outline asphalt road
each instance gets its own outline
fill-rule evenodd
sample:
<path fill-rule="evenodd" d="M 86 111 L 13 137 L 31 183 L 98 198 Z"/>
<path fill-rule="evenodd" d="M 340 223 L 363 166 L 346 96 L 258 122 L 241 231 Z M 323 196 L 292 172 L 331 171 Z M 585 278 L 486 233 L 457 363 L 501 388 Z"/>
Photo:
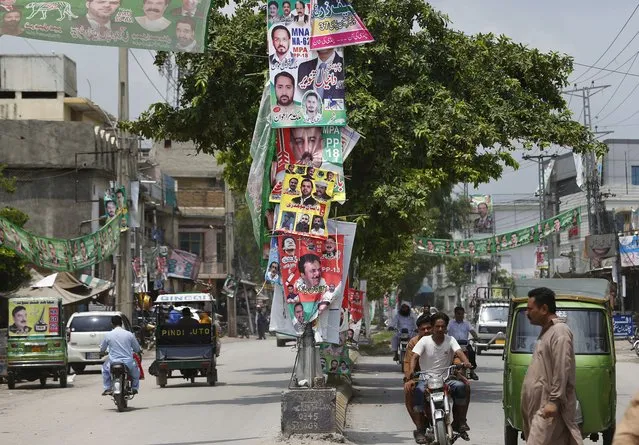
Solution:
<path fill-rule="evenodd" d="M 248 340 L 225 340 L 220 358 L 218 386 L 210 387 L 200 378 L 194 385 L 179 379 L 171 379 L 164 390 L 156 386 L 152 375 L 142 382 L 141 393 L 132 400 L 128 412 L 118 413 L 111 399 L 101 396 L 101 378 L 98 367 L 89 368 L 87 373 L 76 375 L 65 390 L 51 382 L 42 390 L 37 383 L 18 384 L 15 390 L 8 390 L 6 385 L 0 385 L 0 443 L 46 443 L 70 445 L 91 444 L 180 445 L 228 444 L 266 445 L 279 442 L 281 392 L 286 389 L 295 355 L 291 347 L 277 348 L 273 336 L 266 341 Z M 378 357 L 362 357 L 355 378 L 355 397 L 350 406 L 346 434 L 350 442 L 361 444 L 411 444 L 413 429 L 402 402 L 401 375 L 396 364 L 388 356 Z M 501 378 L 502 362 L 499 354 L 484 355 L 479 358 L 481 380 L 474 383 L 469 419 L 471 441 L 458 443 L 489 445 L 502 443 Z M 639 358 L 628 351 L 628 343 L 618 343 L 618 419 L 622 415 L 633 393 L 639 389 L 639 383 L 633 376 L 639 368 Z M 315 445 L 326 442 L 306 437 L 283 441 L 289 444 Z M 151 362 L 151 353 L 146 353 L 145 371 Z"/>

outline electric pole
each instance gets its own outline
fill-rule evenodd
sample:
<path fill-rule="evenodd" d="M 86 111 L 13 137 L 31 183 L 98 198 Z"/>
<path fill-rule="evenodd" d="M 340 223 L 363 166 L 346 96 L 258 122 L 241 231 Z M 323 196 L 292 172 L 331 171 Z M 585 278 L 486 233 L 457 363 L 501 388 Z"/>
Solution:
<path fill-rule="evenodd" d="M 233 276 L 234 240 L 234 203 L 231 189 L 225 181 L 225 231 L 226 253 L 226 264 L 227 276 Z M 227 311 L 228 333 L 230 337 L 237 337 L 237 313 L 236 300 L 239 296 L 240 285 L 242 277 L 238 277 L 236 288 L 236 292 L 232 296 L 227 293 Z M 248 307 L 249 315 L 250 319 L 250 311 Z"/>
<path fill-rule="evenodd" d="M 539 190 L 538 194 L 539 202 L 539 222 L 540 222 L 546 219 L 546 184 L 544 166 L 544 160 L 553 160 L 559 155 L 555 154 L 552 154 L 550 155 L 524 155 L 523 160 L 531 160 L 537 163 L 538 167 L 538 180 Z M 551 249 L 547 254 L 549 258 L 548 273 L 548 277 L 550 277 L 550 271 L 553 270 L 554 264 L 554 248 L 554 242 L 550 243 Z M 542 240 L 540 237 L 539 247 L 544 246 L 549 247 L 546 239 Z"/>

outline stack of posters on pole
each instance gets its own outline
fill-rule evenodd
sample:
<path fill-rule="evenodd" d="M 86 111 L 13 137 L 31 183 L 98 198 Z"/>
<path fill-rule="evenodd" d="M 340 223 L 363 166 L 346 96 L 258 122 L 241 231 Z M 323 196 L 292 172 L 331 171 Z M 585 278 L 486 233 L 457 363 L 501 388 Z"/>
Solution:
<path fill-rule="evenodd" d="M 119 47 L 140 48 L 155 50 L 182 52 L 203 52 L 205 47 L 209 12 L 212 5 L 210 0 L 149 0 L 125 3 L 118 0 L 96 0 L 86 1 L 76 0 L 56 1 L 4 0 L 0 4 L 2 19 L 1 34 L 41 40 L 91 45 Z"/>
<path fill-rule="evenodd" d="M 561 213 L 540 223 L 516 230 L 495 235 L 488 238 L 455 240 L 424 237 L 415 237 L 414 242 L 415 252 L 429 255 L 452 256 L 465 256 L 472 257 L 487 256 L 531 244 L 539 242 L 552 235 L 567 231 L 581 224 L 580 209 L 576 208 Z"/>
<path fill-rule="evenodd" d="M 98 231 L 78 238 L 66 239 L 49 238 L 35 235 L 13 224 L 0 216 L 0 246 L 13 250 L 20 256 L 38 266 L 55 271 L 73 271 L 85 268 L 98 263 L 108 258 L 117 250 L 120 239 L 119 215 L 117 212 L 114 217 L 110 219 Z"/>
<path fill-rule="evenodd" d="M 349 356 L 348 349 L 344 344 L 335 345 L 324 343 L 320 345 L 320 363 L 324 374 L 329 375 L 337 375 L 349 377 L 351 374 L 352 362 Z"/>

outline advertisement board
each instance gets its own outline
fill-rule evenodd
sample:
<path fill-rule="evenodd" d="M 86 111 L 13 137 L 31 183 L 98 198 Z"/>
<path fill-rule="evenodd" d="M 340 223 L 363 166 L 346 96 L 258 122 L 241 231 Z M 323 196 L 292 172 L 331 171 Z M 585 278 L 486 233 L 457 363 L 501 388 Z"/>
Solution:
<path fill-rule="evenodd" d="M 58 298 L 18 298 L 9 299 L 9 315 L 10 313 L 9 337 L 40 336 L 56 336 L 61 334 L 61 316 Z"/>

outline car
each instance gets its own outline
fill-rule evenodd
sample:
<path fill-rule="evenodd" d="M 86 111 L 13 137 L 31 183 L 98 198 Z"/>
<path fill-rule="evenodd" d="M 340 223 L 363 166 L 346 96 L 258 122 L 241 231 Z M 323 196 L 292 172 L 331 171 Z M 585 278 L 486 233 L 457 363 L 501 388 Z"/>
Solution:
<path fill-rule="evenodd" d="M 288 341 L 296 341 L 297 337 L 293 335 L 284 334 L 279 332 L 276 332 L 276 343 L 278 347 L 282 347 L 285 346 Z"/>
<path fill-rule="evenodd" d="M 77 312 L 71 315 L 66 326 L 68 363 L 75 372 L 82 372 L 89 365 L 100 365 L 104 362 L 105 358 L 101 358 L 99 353 L 101 344 L 107 332 L 112 330 L 111 318 L 116 315 L 121 316 L 123 321 L 123 328 L 129 331 L 133 331 L 129 319 L 121 312 L 113 311 L 92 311 L 90 312 Z"/>
<path fill-rule="evenodd" d="M 475 330 L 480 340 L 475 344 L 477 354 L 481 354 L 483 351 L 491 349 L 499 349 L 503 350 L 505 343 L 509 309 L 509 305 L 508 301 L 503 301 L 488 300 L 481 304 L 479 311 Z"/>

